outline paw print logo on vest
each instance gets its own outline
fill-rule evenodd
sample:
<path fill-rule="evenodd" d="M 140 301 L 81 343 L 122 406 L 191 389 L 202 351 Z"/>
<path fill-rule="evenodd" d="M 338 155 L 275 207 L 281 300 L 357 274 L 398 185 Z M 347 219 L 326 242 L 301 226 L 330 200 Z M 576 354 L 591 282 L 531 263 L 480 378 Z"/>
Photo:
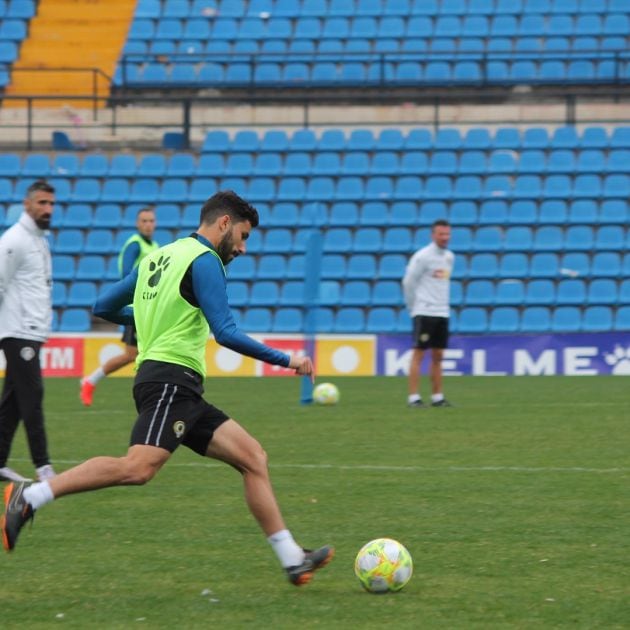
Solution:
<path fill-rule="evenodd" d="M 149 277 L 148 284 L 151 288 L 157 286 L 160 281 L 161 277 L 163 271 L 166 271 L 170 263 L 170 257 L 160 256 L 157 262 L 153 261 L 149 262 L 149 271 L 151 272 L 151 276 Z"/>

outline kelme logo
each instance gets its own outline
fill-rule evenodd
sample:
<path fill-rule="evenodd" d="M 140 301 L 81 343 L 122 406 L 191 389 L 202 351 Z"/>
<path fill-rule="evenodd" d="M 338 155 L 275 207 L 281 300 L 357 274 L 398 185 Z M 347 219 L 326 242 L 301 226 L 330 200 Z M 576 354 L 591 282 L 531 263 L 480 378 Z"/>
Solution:
<path fill-rule="evenodd" d="M 180 420 L 173 423 L 173 430 L 177 438 L 180 438 L 184 434 L 186 426 L 184 422 Z"/>
<path fill-rule="evenodd" d="M 160 256 L 157 262 L 151 261 L 149 264 L 149 271 L 151 272 L 151 276 L 149 277 L 148 284 L 151 288 L 157 286 L 160 281 L 161 277 L 163 271 L 166 271 L 170 263 L 170 257 Z"/>

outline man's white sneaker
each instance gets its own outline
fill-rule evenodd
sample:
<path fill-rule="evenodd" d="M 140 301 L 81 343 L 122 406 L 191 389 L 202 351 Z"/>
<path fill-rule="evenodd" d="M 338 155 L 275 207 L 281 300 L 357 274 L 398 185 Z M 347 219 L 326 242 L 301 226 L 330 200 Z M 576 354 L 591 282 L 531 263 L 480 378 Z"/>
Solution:
<path fill-rule="evenodd" d="M 43 481 L 51 479 L 56 476 L 56 474 L 51 464 L 45 465 L 37 468 L 36 471 L 38 481 Z"/>
<path fill-rule="evenodd" d="M 0 467 L 0 481 L 14 481 L 18 482 L 25 481 L 32 481 L 29 479 L 24 477 L 12 469 L 8 467 Z"/>

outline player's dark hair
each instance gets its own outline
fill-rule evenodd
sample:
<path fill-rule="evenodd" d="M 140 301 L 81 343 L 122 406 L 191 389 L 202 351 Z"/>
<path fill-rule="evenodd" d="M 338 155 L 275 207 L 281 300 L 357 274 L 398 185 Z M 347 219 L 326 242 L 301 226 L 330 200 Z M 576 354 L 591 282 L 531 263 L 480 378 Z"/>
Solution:
<path fill-rule="evenodd" d="M 433 230 L 437 227 L 450 227 L 450 224 L 448 220 L 444 219 L 438 219 L 433 222 L 432 226 L 432 230 Z"/>
<path fill-rule="evenodd" d="M 205 202 L 201 209 L 200 216 L 200 224 L 211 225 L 219 217 L 227 213 L 234 222 L 249 221 L 253 229 L 258 226 L 259 220 L 259 216 L 256 208 L 243 199 L 232 190 L 226 190 L 217 192 Z"/>
<path fill-rule="evenodd" d="M 137 211 L 136 218 L 140 216 L 141 213 L 146 212 L 150 212 L 155 213 L 155 211 L 154 207 L 150 206 L 146 206 L 141 208 Z"/>
<path fill-rule="evenodd" d="M 30 185 L 27 189 L 26 194 L 30 197 L 33 193 L 38 192 L 44 192 L 54 194 L 56 189 L 50 184 L 46 181 L 42 179 L 43 180 L 37 180 Z"/>

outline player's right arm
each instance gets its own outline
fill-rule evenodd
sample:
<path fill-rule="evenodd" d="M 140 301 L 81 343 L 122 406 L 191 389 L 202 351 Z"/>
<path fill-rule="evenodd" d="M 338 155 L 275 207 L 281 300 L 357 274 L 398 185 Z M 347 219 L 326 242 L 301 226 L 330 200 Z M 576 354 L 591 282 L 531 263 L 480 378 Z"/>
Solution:
<path fill-rule="evenodd" d="M 414 303 L 417 289 L 425 269 L 424 260 L 420 252 L 416 252 L 411 258 L 408 264 L 402 281 L 403 293 L 404 299 L 408 309 L 411 311 Z"/>
<path fill-rule="evenodd" d="M 21 244 L 13 239 L 14 233 L 0 240 L 0 304 L 1 304 L 13 278 L 15 277 L 18 269 L 22 263 L 24 252 L 24 248 L 19 246 Z"/>

